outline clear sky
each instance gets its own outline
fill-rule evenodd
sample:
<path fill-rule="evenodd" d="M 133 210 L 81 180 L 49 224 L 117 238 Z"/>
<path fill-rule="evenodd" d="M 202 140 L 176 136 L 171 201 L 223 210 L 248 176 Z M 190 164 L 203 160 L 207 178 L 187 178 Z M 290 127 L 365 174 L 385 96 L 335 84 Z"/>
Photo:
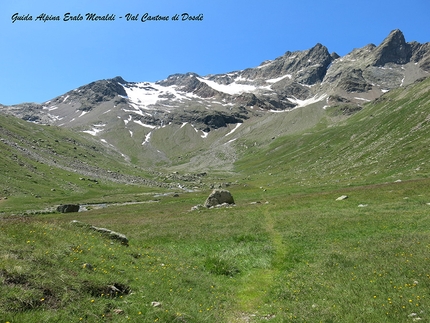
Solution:
<path fill-rule="evenodd" d="M 172 74 L 194 72 L 200 75 L 223 73 L 258 66 L 261 62 L 281 56 L 287 51 L 311 49 L 317 42 L 325 45 L 329 51 L 344 55 L 353 49 L 372 43 L 378 45 L 394 29 L 402 30 L 407 41 L 430 42 L 430 0 L 363 0 L 359 1 L 317 0 L 128 0 L 121 1 L 103 0 L 15 0 L 0 2 L 0 103 L 6 105 L 28 102 L 42 103 L 75 88 L 93 81 L 121 76 L 128 81 L 137 82 L 161 80 Z M 94 13 L 99 16 L 114 15 L 114 21 L 86 21 L 86 13 Z M 140 21 L 146 12 L 149 16 L 169 16 L 167 21 Z M 60 21 L 45 21 L 35 19 L 42 14 L 60 17 Z M 12 23 L 12 16 L 16 13 L 21 16 L 32 15 L 32 21 L 18 20 Z M 204 18 L 202 20 L 182 21 L 182 13 Z M 83 21 L 63 20 L 65 13 L 75 16 L 82 15 Z M 138 21 L 126 20 L 127 13 L 138 15 Z M 178 22 L 172 19 L 175 14 L 179 15 Z"/>

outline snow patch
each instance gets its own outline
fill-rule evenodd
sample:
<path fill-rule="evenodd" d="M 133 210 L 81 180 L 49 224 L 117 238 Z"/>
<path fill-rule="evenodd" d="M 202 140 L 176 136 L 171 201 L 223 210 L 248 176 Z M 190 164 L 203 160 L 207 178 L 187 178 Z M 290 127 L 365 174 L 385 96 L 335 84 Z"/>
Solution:
<path fill-rule="evenodd" d="M 86 111 L 82 111 L 82 113 L 77 117 L 79 118 L 83 116 L 88 113 L 90 112 Z"/>
<path fill-rule="evenodd" d="M 236 131 L 240 126 L 241 125 L 243 124 L 241 123 L 237 123 L 236 125 L 230 132 L 225 135 L 225 137 L 229 136 L 230 135 Z"/>
<path fill-rule="evenodd" d="M 105 124 L 99 124 L 97 125 L 93 125 L 93 128 L 91 130 L 87 130 L 83 131 L 82 132 L 90 134 L 94 136 L 97 136 L 97 134 L 103 131 L 103 127 L 107 125 Z"/>
<path fill-rule="evenodd" d="M 287 74 L 285 75 L 277 78 L 266 80 L 267 83 L 276 83 L 283 79 L 287 78 L 291 79 L 292 77 L 292 75 L 291 74 Z"/>
<path fill-rule="evenodd" d="M 129 117 L 126 121 L 125 119 L 123 120 L 126 126 L 132 119 L 132 117 L 130 114 Z"/>
<path fill-rule="evenodd" d="M 368 102 L 372 101 L 371 100 L 363 98 L 358 97 L 354 97 L 354 99 L 361 100 Z"/>
<path fill-rule="evenodd" d="M 251 92 L 257 89 L 256 88 L 256 87 L 252 85 L 239 84 L 235 82 L 228 84 L 229 85 L 223 84 L 219 84 L 213 81 L 208 80 L 201 78 L 196 78 L 200 81 L 207 84 L 209 86 L 215 90 L 221 92 L 233 95 L 234 94 L 239 94 L 245 92 Z M 240 77 L 235 80 L 242 80 Z"/>
<path fill-rule="evenodd" d="M 63 117 L 62 117 L 48 113 L 49 118 L 52 120 L 60 121 L 65 118 Z"/>
<path fill-rule="evenodd" d="M 200 136 L 203 138 L 207 138 L 207 137 L 209 133 L 210 132 L 206 132 L 202 131 L 203 134 Z"/>
<path fill-rule="evenodd" d="M 225 144 L 229 144 L 229 143 L 233 142 L 239 138 L 235 138 L 233 139 L 232 139 L 225 143 Z"/>
<path fill-rule="evenodd" d="M 149 143 L 152 133 L 153 132 L 149 132 L 145 137 L 145 141 L 141 144 L 143 145 L 147 143 Z"/>
<path fill-rule="evenodd" d="M 133 122 L 138 124 L 144 127 L 154 129 L 158 127 L 152 125 L 146 124 L 145 125 L 142 121 L 138 120 L 133 120 Z"/>
<path fill-rule="evenodd" d="M 327 95 L 325 94 L 321 96 L 318 96 L 320 97 L 315 96 L 311 98 L 303 100 L 298 99 L 294 97 L 292 98 L 288 98 L 289 101 L 298 105 L 294 108 L 302 107 L 315 103 L 316 103 L 324 99 Z"/>
<path fill-rule="evenodd" d="M 277 113 L 283 113 L 289 111 L 287 110 L 269 110 L 270 112 Z"/>
<path fill-rule="evenodd" d="M 160 101 L 176 101 L 180 100 L 187 99 L 187 96 L 196 97 L 195 95 L 191 94 L 186 95 L 179 92 L 175 89 L 176 87 L 175 85 L 166 87 L 156 83 L 150 82 L 143 82 L 131 85 L 123 86 L 127 94 L 127 98 L 130 100 L 130 104 L 134 109 L 138 110 L 143 109 L 148 110 L 152 110 L 154 109 L 150 106 L 155 104 Z"/>
<path fill-rule="evenodd" d="M 257 69 L 260 69 L 270 65 L 274 62 L 272 61 L 267 61 L 265 62 L 263 62 L 259 67 L 258 65 Z"/>
<path fill-rule="evenodd" d="M 310 85 L 302 83 L 298 83 L 301 85 L 306 87 L 311 88 L 317 84 Z"/>
<path fill-rule="evenodd" d="M 95 136 L 99 133 L 103 131 L 103 128 L 107 125 L 105 124 L 93 124 L 92 127 L 94 127 L 90 130 L 88 130 L 82 131 L 82 132 L 90 134 L 94 136 Z"/>
<path fill-rule="evenodd" d="M 91 130 L 86 130 L 81 132 L 87 133 L 91 135 L 95 136 L 100 132 L 102 131 L 99 129 L 94 129 L 94 128 Z"/>
<path fill-rule="evenodd" d="M 133 113 L 143 116 L 147 115 L 148 114 L 141 111 L 141 110 L 137 108 L 139 110 L 133 110 L 121 109 L 125 112 L 129 113 Z"/>
<path fill-rule="evenodd" d="M 45 110 L 52 111 L 58 109 L 58 107 L 57 106 L 45 107 L 44 105 L 43 110 Z"/>

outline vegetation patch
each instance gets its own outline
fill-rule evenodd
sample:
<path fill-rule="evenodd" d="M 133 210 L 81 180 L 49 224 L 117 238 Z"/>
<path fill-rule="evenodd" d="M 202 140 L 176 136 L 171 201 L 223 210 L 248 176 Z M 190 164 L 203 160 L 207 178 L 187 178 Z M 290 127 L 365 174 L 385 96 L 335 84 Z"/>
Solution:
<path fill-rule="evenodd" d="M 225 259 L 218 257 L 209 257 L 205 260 L 204 264 L 205 268 L 211 272 L 212 273 L 218 275 L 223 275 L 228 277 L 232 277 L 240 273 L 240 270 L 239 270 L 231 259 Z"/>

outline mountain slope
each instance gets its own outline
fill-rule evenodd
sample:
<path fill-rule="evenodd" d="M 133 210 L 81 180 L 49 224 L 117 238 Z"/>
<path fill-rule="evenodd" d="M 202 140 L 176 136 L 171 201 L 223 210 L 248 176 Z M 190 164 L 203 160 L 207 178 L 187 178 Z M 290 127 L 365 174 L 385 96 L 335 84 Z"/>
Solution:
<path fill-rule="evenodd" d="M 414 84 L 391 91 L 373 102 L 365 105 L 363 109 L 347 119 L 338 123 L 329 122 L 331 118 L 335 118 L 344 112 L 338 108 L 329 108 L 327 116 L 314 128 L 300 134 L 287 135 L 276 139 L 268 148 L 252 149 L 246 152 L 246 157 L 238 162 L 238 169 L 245 174 L 252 174 L 255 169 L 253 180 L 262 181 L 274 186 L 291 184 L 309 186 L 358 184 L 411 179 L 430 176 L 430 165 L 428 161 L 430 142 L 429 132 L 430 128 L 430 77 Z"/>
<path fill-rule="evenodd" d="M 26 122 L 15 117 L 0 115 L 0 202 L 7 198 L 15 207 L 31 209 L 32 205 L 43 205 L 52 206 L 61 202 L 68 203 L 76 200 L 80 201 L 98 199 L 102 196 L 113 195 L 128 191 L 143 191 L 142 186 L 148 187 L 152 190 L 170 187 L 169 182 L 157 180 L 155 174 L 138 167 L 132 167 L 122 154 L 112 147 L 93 138 L 70 130 L 53 126 L 45 126 Z"/>

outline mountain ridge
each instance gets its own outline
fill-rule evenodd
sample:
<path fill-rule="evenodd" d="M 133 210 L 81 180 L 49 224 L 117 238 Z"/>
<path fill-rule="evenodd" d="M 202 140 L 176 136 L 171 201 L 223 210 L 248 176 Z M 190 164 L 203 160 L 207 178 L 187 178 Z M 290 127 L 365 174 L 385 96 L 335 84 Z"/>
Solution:
<path fill-rule="evenodd" d="M 185 163 L 190 167 L 196 167 L 198 163 L 189 163 L 204 151 L 209 152 L 213 167 L 223 165 L 223 159 L 215 156 L 225 155 L 224 151 L 231 151 L 230 156 L 236 156 L 238 149 L 234 141 L 247 138 L 251 133 L 259 133 L 258 127 L 271 125 L 265 135 L 255 138 L 256 142 L 279 136 L 290 128 L 297 128 L 293 123 L 299 122 L 301 131 L 316 124 L 324 115 L 324 110 L 339 105 L 347 115 L 360 110 L 364 104 L 380 97 L 390 90 L 410 84 L 419 79 L 430 75 L 430 43 L 421 44 L 416 42 L 407 43 L 402 32 L 396 28 L 378 46 L 371 44 L 353 50 L 343 57 L 331 52 L 319 42 L 309 50 L 288 52 L 272 60 L 266 60 L 256 67 L 222 74 L 210 74 L 202 77 L 196 73 L 173 74 L 158 82 L 129 82 L 120 77 L 92 82 L 68 92 L 42 104 L 23 104 L 1 108 L 2 112 L 12 114 L 27 121 L 69 128 L 98 137 L 100 141 L 115 147 L 134 162 L 148 166 L 172 166 Z M 305 108 L 301 113 L 308 121 L 281 114 Z M 309 117 L 310 112 L 318 117 Z M 228 158 L 229 162 L 236 160 Z"/>

